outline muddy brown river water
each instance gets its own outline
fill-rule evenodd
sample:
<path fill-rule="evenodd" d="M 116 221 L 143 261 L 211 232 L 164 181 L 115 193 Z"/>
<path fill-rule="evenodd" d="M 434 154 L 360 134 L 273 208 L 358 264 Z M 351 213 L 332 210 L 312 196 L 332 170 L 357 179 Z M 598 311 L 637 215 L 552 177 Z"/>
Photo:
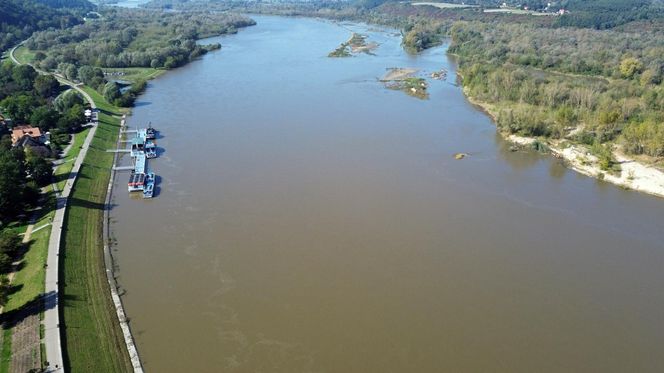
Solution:
<path fill-rule="evenodd" d="M 113 197 L 112 228 L 120 285 L 127 291 L 123 299 L 145 368 L 151 372 L 651 372 L 664 371 L 664 200 L 625 190 L 566 170 L 556 160 L 531 152 L 510 152 L 489 118 L 469 104 L 454 81 L 455 67 L 442 46 L 412 57 L 401 49 L 399 33 L 359 24 L 338 24 L 314 19 L 259 16 L 256 25 L 229 37 L 215 38 L 224 48 L 150 83 L 128 122 L 133 126 L 151 123 L 161 131 L 159 158 L 149 163 L 161 179 L 154 200 L 132 199 L 126 191 L 126 175 L 120 174 Z M 430 80 L 428 101 L 383 88 L 377 80 L 391 67 L 414 67 L 428 73 L 445 68 L 450 71 L 447 81 Z M 367 34 L 380 45 L 374 54 L 334 60 L 325 56 L 349 37 L 349 29 Z M 453 159 L 456 152 L 470 153 L 464 160 Z"/>

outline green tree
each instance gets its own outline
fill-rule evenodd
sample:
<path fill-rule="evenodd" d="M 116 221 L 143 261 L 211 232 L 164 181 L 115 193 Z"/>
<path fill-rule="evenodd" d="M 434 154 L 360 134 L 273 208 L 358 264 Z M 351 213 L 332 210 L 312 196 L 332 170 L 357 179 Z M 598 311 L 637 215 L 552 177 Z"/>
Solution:
<path fill-rule="evenodd" d="M 643 64 L 637 59 L 632 57 L 627 58 L 623 59 L 620 65 L 620 72 L 623 77 L 629 79 L 633 78 L 637 74 L 641 72 L 643 68 Z"/>
<path fill-rule="evenodd" d="M 119 84 L 115 82 L 108 82 L 104 87 L 103 92 L 104 98 L 109 102 L 113 102 L 121 96 L 121 93 Z"/>
<path fill-rule="evenodd" d="M 50 106 L 45 105 L 35 108 L 32 113 L 29 120 L 32 125 L 38 127 L 44 131 L 46 131 L 56 126 L 57 122 L 60 117 L 59 113 Z"/>
<path fill-rule="evenodd" d="M 14 257 L 17 253 L 20 248 L 21 244 L 21 240 L 17 233 L 8 229 L 4 229 L 0 234 L 0 273 L 5 273 L 9 271 Z M 0 283 L 0 292 L 2 292 L 2 283 Z"/>
<path fill-rule="evenodd" d="M 34 108 L 39 104 L 33 96 L 25 94 L 6 97 L 3 101 L 0 101 L 0 106 L 4 108 L 6 113 L 17 123 L 25 123 L 30 117 Z"/>
<path fill-rule="evenodd" d="M 38 75 L 34 68 L 28 65 L 21 65 L 19 66 L 15 66 L 12 71 L 12 78 L 15 83 L 24 91 L 28 91 L 32 90 L 33 86 L 35 80 Z"/>
<path fill-rule="evenodd" d="M 95 81 L 95 78 L 99 78 L 103 80 L 103 73 L 101 69 L 86 65 L 79 68 L 77 74 L 78 78 L 84 83 L 91 86 L 96 86 L 92 83 Z"/>
<path fill-rule="evenodd" d="M 83 105 L 84 101 L 81 95 L 76 91 L 72 89 L 66 91 L 61 94 L 55 99 L 53 103 L 55 108 L 62 114 L 75 105 Z"/>
<path fill-rule="evenodd" d="M 85 121 L 84 110 L 85 110 L 83 106 L 78 104 L 76 104 L 65 111 L 59 120 L 57 126 L 61 131 L 66 132 L 75 132 L 79 130 L 81 126 Z"/>
<path fill-rule="evenodd" d="M 60 85 L 56 78 L 51 75 L 41 75 L 36 78 L 34 84 L 34 88 L 38 95 L 44 98 L 48 98 L 54 96 L 58 92 Z"/>
<path fill-rule="evenodd" d="M 42 157 L 36 156 L 30 159 L 28 163 L 28 169 L 32 178 L 37 184 L 38 186 L 42 187 L 49 184 L 51 181 L 53 173 L 52 164 L 48 161 Z"/>
<path fill-rule="evenodd" d="M 0 153 L 0 222 L 5 223 L 14 217 L 22 208 L 22 198 L 26 181 L 23 167 L 20 161 L 14 157 L 14 151 L 4 151 Z"/>

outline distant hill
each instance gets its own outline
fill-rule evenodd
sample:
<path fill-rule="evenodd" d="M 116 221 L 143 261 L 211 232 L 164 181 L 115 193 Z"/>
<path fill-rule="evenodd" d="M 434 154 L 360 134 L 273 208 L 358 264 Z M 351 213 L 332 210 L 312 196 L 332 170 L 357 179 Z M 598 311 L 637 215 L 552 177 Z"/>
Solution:
<path fill-rule="evenodd" d="M 504 3 L 511 7 L 522 8 L 526 7 L 531 10 L 540 11 L 556 12 L 562 9 L 566 11 L 565 15 L 558 18 L 555 23 L 558 26 L 564 26 L 584 28 L 608 29 L 634 21 L 664 18 L 664 0 L 433 0 L 440 2 L 475 5 L 490 8 L 501 7 Z M 354 4 L 367 9 L 374 8 L 382 4 L 398 1 L 399 0 L 354 0 Z"/>
<path fill-rule="evenodd" d="M 601 29 L 608 29 L 634 21 L 655 19 L 664 17 L 664 6 L 661 0 L 566 0 L 561 2 L 562 6 L 570 12 L 559 18 L 558 25 L 566 26 Z"/>
<path fill-rule="evenodd" d="M 86 10 L 91 10 L 95 8 L 95 5 L 90 2 L 86 0 L 36 0 L 34 1 L 55 8 L 79 9 Z"/>

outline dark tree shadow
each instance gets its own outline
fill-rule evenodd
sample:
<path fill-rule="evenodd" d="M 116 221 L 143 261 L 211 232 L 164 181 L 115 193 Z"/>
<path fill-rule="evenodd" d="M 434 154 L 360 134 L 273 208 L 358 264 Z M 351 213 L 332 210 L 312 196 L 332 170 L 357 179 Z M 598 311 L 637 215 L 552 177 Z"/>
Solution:
<path fill-rule="evenodd" d="M 13 327 L 29 316 L 37 315 L 43 311 L 55 308 L 57 303 L 57 293 L 53 291 L 37 296 L 17 309 L 5 312 L 0 316 L 0 322 L 5 329 Z"/>
<path fill-rule="evenodd" d="M 60 182 L 75 178 L 76 175 L 71 172 L 65 174 L 55 175 L 53 177 L 53 183 L 60 183 Z"/>
<path fill-rule="evenodd" d="M 77 198 L 71 198 L 70 196 L 69 202 L 69 206 L 74 206 L 87 208 L 103 210 L 105 209 L 105 204 L 101 203 L 84 200 Z"/>

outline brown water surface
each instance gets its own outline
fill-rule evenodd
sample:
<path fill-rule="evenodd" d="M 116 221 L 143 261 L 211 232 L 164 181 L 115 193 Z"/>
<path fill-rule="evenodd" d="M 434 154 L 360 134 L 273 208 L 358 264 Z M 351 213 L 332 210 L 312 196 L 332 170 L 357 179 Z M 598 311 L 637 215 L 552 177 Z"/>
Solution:
<path fill-rule="evenodd" d="M 223 49 L 151 82 L 129 121 L 132 126 L 153 123 L 161 132 L 162 155 L 150 164 L 161 180 L 154 200 L 130 199 L 124 174 L 116 180 L 112 225 L 120 284 L 127 292 L 123 299 L 146 370 L 153 372 L 608 372 L 654 372 L 664 370 L 664 201 L 622 189 L 567 171 L 553 159 L 530 152 L 510 152 L 488 117 L 470 105 L 453 81 L 455 66 L 440 46 L 415 57 L 404 53 L 393 30 L 380 30 L 357 24 L 344 25 L 381 43 L 375 54 L 334 60 L 325 55 L 350 36 L 348 30 L 330 22 L 297 18 L 257 17 L 258 25 L 220 39 Z M 430 81 L 430 100 L 423 101 L 384 88 L 375 80 L 391 67 L 415 67 L 429 73 L 444 67 L 450 70 L 450 81 Z M 454 160 L 456 151 L 471 154 L 463 160 Z"/>

